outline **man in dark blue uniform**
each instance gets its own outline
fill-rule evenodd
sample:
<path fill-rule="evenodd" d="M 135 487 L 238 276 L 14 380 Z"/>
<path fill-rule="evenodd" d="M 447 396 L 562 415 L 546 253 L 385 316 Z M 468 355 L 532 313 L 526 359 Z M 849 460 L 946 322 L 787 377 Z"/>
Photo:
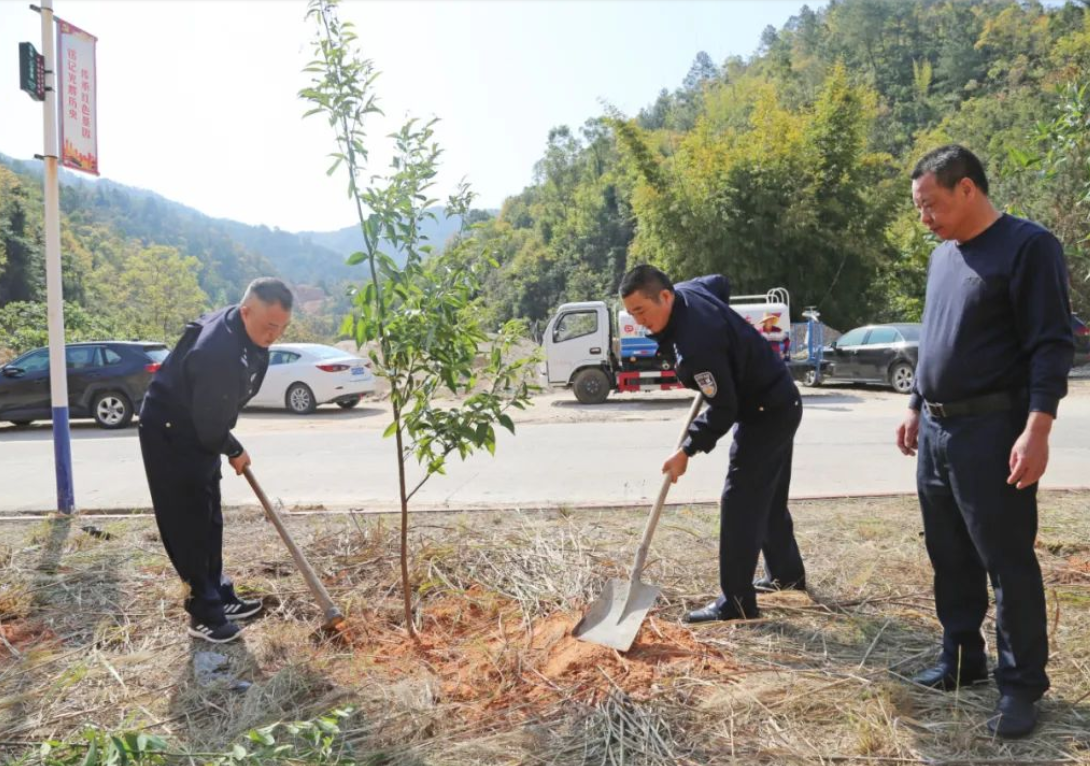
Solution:
<path fill-rule="evenodd" d="M 1003 737 L 1027 735 L 1037 723 L 1036 701 L 1048 690 L 1048 644 L 1044 590 L 1034 545 L 1037 529 L 1036 485 L 1047 467 L 1049 434 L 1061 398 L 1065 395 L 1073 354 L 1067 272 L 1061 244 L 1041 226 L 997 211 L 988 198 L 988 183 L 981 161 L 962 146 L 938 148 L 921 159 L 913 172 L 913 198 L 923 223 L 943 241 L 931 254 L 916 381 L 905 419 L 897 430 L 897 445 L 906 456 L 918 453 L 917 484 L 928 552 L 933 566 L 936 609 L 944 630 L 940 663 L 912 679 L 917 683 L 944 691 L 987 680 L 987 663 L 981 627 L 988 607 L 988 579 L 995 590 L 998 664 L 994 672 L 1001 697 L 988 729 Z"/>
<path fill-rule="evenodd" d="M 278 339 L 288 325 L 293 302 L 291 291 L 279 279 L 263 278 L 250 283 L 241 303 L 201 317 L 187 326 L 183 335 L 151 382 L 141 410 L 139 433 L 142 454 L 160 535 L 171 562 L 190 590 L 184 604 L 190 616 L 189 634 L 218 644 L 236 639 L 241 629 L 231 620 L 252 616 L 261 610 L 261 602 L 240 599 L 222 570 L 221 455 L 225 455 L 238 475 L 250 464 L 250 457 L 231 431 L 243 406 L 258 392 L 268 367 L 268 347 Z"/>
<path fill-rule="evenodd" d="M 643 264 L 626 273 L 619 289 L 626 309 L 657 341 L 663 354 L 673 361 L 682 384 L 701 391 L 709 406 L 692 424 L 683 446 L 666 461 L 662 469 L 675 481 L 686 472 L 689 458 L 699 452 L 710 452 L 721 438 L 734 426 L 729 467 L 721 500 L 720 554 L 720 598 L 704 607 L 689 613 L 685 620 L 692 623 L 757 617 L 756 590 L 805 589 L 805 574 L 787 504 L 794 437 L 803 415 L 800 396 L 782 358 L 777 357 L 766 338 L 729 306 L 730 286 L 725 276 L 705 276 L 676 285 L 660 270 Z M 753 582 L 759 553 L 764 553 L 766 577 Z"/>

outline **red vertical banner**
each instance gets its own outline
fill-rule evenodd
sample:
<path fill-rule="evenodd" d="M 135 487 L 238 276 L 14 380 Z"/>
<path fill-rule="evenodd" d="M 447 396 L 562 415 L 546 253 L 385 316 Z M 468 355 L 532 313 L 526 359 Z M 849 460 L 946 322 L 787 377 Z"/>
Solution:
<path fill-rule="evenodd" d="M 95 49 L 97 38 L 61 19 L 57 19 L 57 49 L 54 69 L 56 74 L 60 151 L 60 163 L 65 167 L 99 175 L 99 162 L 97 146 Z"/>

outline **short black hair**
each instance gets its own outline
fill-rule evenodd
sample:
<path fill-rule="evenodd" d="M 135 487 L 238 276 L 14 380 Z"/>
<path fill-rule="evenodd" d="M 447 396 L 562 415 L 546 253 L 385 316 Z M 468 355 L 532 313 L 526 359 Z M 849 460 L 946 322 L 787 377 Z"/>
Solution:
<path fill-rule="evenodd" d="M 248 286 L 241 302 L 246 303 L 251 297 L 255 297 L 267 305 L 278 304 L 286 311 L 292 311 L 293 305 L 293 295 L 290 289 L 284 281 L 278 278 L 270 277 L 262 277 L 253 280 Z"/>
<path fill-rule="evenodd" d="M 939 185 L 948 190 L 953 189 L 963 178 L 968 178 L 987 196 L 989 192 L 989 185 L 982 161 L 973 152 L 961 145 L 951 144 L 937 148 L 928 153 L 918 161 L 912 172 L 911 179 L 916 180 L 929 173 L 933 173 Z"/>
<path fill-rule="evenodd" d="M 656 267 L 646 264 L 642 264 L 628 271 L 622 278 L 619 290 L 622 299 L 639 290 L 645 297 L 657 301 L 662 290 L 674 291 L 673 283 L 665 273 Z"/>

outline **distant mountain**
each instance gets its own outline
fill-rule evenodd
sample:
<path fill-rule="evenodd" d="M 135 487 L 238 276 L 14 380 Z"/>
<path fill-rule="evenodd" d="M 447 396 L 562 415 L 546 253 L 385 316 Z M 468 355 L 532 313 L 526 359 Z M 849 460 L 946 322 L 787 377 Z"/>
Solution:
<path fill-rule="evenodd" d="M 364 249 L 364 242 L 362 233 L 358 224 L 331 232 L 301 232 L 297 235 L 304 240 L 341 254 L 346 258 L 353 253 Z M 421 232 L 427 244 L 440 251 L 455 233 L 461 230 L 461 216 L 446 216 L 442 207 L 435 207 L 428 210 L 434 215 L 434 219 L 429 218 L 422 221 Z M 403 254 L 387 251 L 400 265 L 404 262 Z"/>
<path fill-rule="evenodd" d="M 294 283 L 314 285 L 329 285 L 360 277 L 360 268 L 345 265 L 346 256 L 337 250 L 323 245 L 306 236 L 267 226 L 253 226 L 219 218 L 216 223 L 236 241 L 248 249 L 261 254 L 270 261 L 282 277 Z"/>
<path fill-rule="evenodd" d="M 103 179 L 95 181 L 62 169 L 60 176 L 62 213 L 75 223 L 107 225 L 123 236 L 149 244 L 169 245 L 202 262 L 201 286 L 216 303 L 237 299 L 248 280 L 261 274 L 275 274 L 298 286 L 316 287 L 327 295 L 344 296 L 344 282 L 361 280 L 366 274 L 366 266 L 349 266 L 344 262 L 352 253 L 364 248 L 358 225 L 329 232 L 313 231 L 294 233 L 274 227 L 256 226 L 210 216 L 153 192 Z M 435 218 L 424 222 L 423 233 L 430 245 L 440 250 L 461 226 L 460 216 L 446 217 L 441 208 L 433 208 Z M 0 154 L 0 164 L 23 176 L 32 176 L 40 182 L 43 172 L 40 160 L 22 161 Z M 391 252 L 399 263 L 404 260 Z"/>
<path fill-rule="evenodd" d="M 237 300 L 249 279 L 259 275 L 276 274 L 295 284 L 331 286 L 353 276 L 340 254 L 289 232 L 214 218 L 153 192 L 103 179 L 93 181 L 63 170 L 60 175 L 62 214 L 75 224 L 108 226 L 123 236 L 141 241 L 146 245 L 156 244 L 167 245 L 198 258 L 202 264 L 201 285 L 215 302 Z M 18 161 L 0 154 L 0 162 L 19 174 L 41 180 L 42 168 L 40 161 Z"/>

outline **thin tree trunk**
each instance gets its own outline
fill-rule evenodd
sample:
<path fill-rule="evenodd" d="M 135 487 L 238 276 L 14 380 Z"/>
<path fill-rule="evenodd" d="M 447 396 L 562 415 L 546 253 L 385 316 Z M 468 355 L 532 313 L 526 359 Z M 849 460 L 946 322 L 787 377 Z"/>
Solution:
<path fill-rule="evenodd" d="M 408 515 L 408 496 L 403 451 L 403 440 L 399 405 L 395 402 L 393 407 L 396 426 L 395 436 L 397 447 L 399 487 L 399 494 L 401 509 L 400 551 L 400 560 L 405 623 L 410 636 L 415 642 L 419 643 L 419 638 L 415 629 L 412 612 L 410 581 L 408 565 L 408 552 L 407 537 L 409 516 Z"/>

